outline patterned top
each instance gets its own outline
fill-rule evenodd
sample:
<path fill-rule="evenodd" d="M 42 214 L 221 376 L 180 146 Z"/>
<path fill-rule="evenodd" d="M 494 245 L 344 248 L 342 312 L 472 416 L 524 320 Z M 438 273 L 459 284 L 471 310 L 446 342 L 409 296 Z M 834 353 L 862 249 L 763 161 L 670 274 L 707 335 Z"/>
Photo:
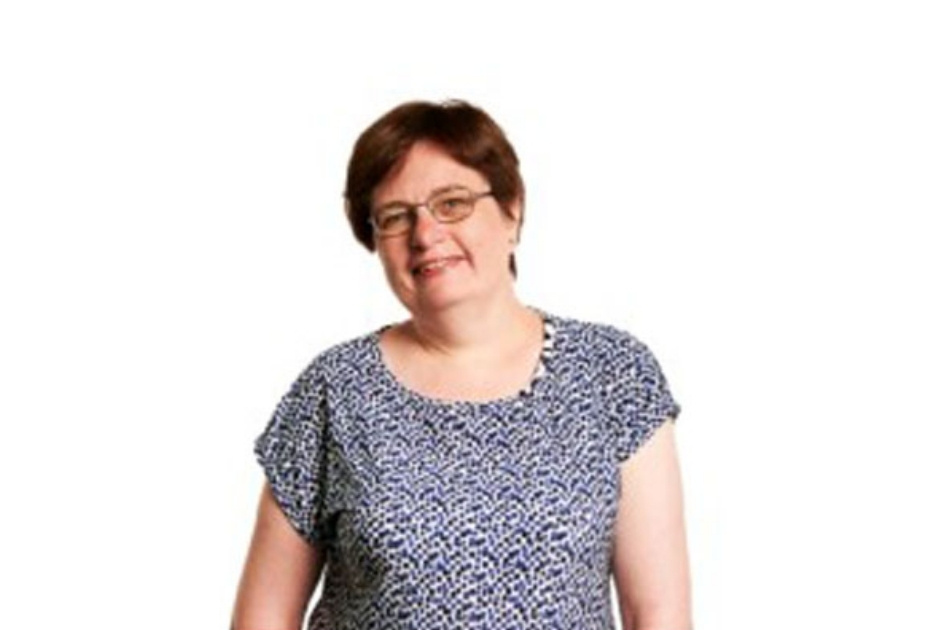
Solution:
<path fill-rule="evenodd" d="M 610 605 L 612 528 L 620 494 L 620 464 L 636 451 L 667 418 L 675 419 L 681 409 L 671 396 L 661 369 L 649 349 L 630 334 L 609 326 L 543 314 L 547 335 L 535 377 L 527 388 L 513 396 L 486 402 L 433 400 L 400 385 L 385 365 L 378 342 L 382 329 L 325 350 L 303 371 L 280 402 L 254 448 L 282 511 L 304 538 L 328 549 L 323 593 L 308 622 L 309 630 L 494 629 L 613 630 Z"/>

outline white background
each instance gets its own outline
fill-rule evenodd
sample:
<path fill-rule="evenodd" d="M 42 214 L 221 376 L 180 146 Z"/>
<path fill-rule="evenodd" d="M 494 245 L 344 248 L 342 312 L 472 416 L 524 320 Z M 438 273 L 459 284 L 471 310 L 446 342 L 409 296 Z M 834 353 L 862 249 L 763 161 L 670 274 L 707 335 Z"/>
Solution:
<path fill-rule="evenodd" d="M 611 323 L 634 333 L 654 350 L 683 409 L 677 428 L 684 478 L 697 629 L 929 627 L 927 479 L 927 235 L 930 124 L 928 21 L 920 2 L 572 2 L 522 8 L 507 2 L 264 3 L 187 0 L 158 2 L 5 2 L 0 12 L 0 196 L 2 499 L 0 562 L 3 628 L 226 628 L 262 479 L 251 443 L 298 371 L 323 348 L 401 317 L 374 258 L 353 242 L 340 207 L 345 164 L 356 135 L 387 108 L 407 99 L 463 97 L 487 109 L 503 126 L 521 156 L 528 193 L 527 219 L 519 254 L 521 299 L 557 314 Z"/>

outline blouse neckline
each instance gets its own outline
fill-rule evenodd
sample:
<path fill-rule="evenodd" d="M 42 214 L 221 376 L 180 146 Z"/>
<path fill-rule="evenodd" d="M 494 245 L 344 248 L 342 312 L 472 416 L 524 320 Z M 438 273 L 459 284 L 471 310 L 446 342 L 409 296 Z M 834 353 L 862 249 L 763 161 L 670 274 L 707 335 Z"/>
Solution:
<path fill-rule="evenodd" d="M 438 408 L 455 409 L 480 409 L 521 404 L 539 395 L 541 389 L 552 379 L 553 365 L 559 328 L 553 316 L 540 308 L 529 307 L 542 318 L 543 337 L 541 348 L 533 373 L 528 383 L 515 393 L 491 399 L 481 400 L 436 398 L 416 391 L 401 382 L 387 365 L 380 344 L 380 336 L 392 325 L 385 325 L 370 334 L 369 341 L 376 370 L 388 387 L 394 392 L 406 399 L 420 404 Z"/>

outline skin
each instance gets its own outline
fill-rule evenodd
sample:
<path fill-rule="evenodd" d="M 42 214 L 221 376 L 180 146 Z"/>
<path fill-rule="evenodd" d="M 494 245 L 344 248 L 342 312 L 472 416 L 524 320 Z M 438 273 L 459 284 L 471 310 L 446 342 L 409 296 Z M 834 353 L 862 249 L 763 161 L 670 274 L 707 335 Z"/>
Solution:
<path fill-rule="evenodd" d="M 376 249 L 389 285 L 411 316 L 409 320 L 386 331 L 381 338 L 382 353 L 390 369 L 405 385 L 421 393 L 438 398 L 482 400 L 504 396 L 519 390 L 531 374 L 540 350 L 543 329 L 540 317 L 517 300 L 507 262 L 516 245 L 521 207 L 514 205 L 507 214 L 491 196 L 479 200 L 472 215 L 463 221 L 451 224 L 437 223 L 425 209 L 419 209 L 416 224 L 407 235 L 376 239 Z M 373 207 L 377 208 L 394 201 L 421 203 L 435 190 L 451 185 L 460 185 L 479 193 L 491 188 L 482 174 L 451 159 L 440 147 L 427 143 L 414 144 L 396 172 L 373 191 Z M 427 277 L 415 271 L 423 261 L 452 257 L 459 262 Z"/>
<path fill-rule="evenodd" d="M 539 315 L 518 302 L 507 264 L 518 238 L 519 222 L 508 216 L 492 197 L 479 200 L 471 217 L 454 224 L 438 223 L 421 207 L 413 230 L 406 235 L 377 239 L 376 249 L 389 285 L 410 314 L 410 319 L 385 331 L 380 340 L 382 355 L 390 370 L 406 386 L 424 395 L 440 399 L 488 400 L 513 394 L 527 383 L 541 350 L 541 321 Z M 621 467 L 622 495 L 615 524 L 612 565 L 624 630 L 691 630 L 690 593 L 680 477 L 672 422 L 667 422 Z M 301 538 L 282 514 L 266 483 L 261 495 L 255 530 L 240 584 L 232 623 L 235 630 L 298 630 L 325 562 L 323 550 Z M 439 187 L 458 184 L 480 193 L 490 188 L 482 174 L 456 162 L 435 145 L 418 142 L 390 176 L 375 189 L 372 201 L 375 209 L 390 201 L 420 203 Z M 427 277 L 415 272 L 418 265 L 425 260 L 453 257 L 457 263 Z M 508 210 L 517 219 L 522 210 L 517 204 Z"/>
<path fill-rule="evenodd" d="M 325 554 L 321 548 L 304 540 L 291 525 L 276 502 L 266 481 L 261 493 L 254 532 L 240 583 L 233 613 L 232 626 L 235 630 L 299 630 L 307 605 L 316 586 L 325 562 Z"/>
<path fill-rule="evenodd" d="M 622 493 L 614 529 L 614 545 L 612 557 L 614 580 L 624 630 L 691 630 L 691 596 L 681 477 L 672 421 L 667 420 L 621 467 Z"/>

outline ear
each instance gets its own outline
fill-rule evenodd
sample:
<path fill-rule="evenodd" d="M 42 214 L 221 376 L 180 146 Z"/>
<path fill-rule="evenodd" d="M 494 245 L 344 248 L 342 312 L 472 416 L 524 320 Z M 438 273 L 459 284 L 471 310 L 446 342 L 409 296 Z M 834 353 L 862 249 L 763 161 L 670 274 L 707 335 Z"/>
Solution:
<path fill-rule="evenodd" d="M 523 212 L 523 203 L 519 200 L 514 200 L 508 207 L 509 212 L 507 214 L 508 219 L 512 224 L 512 228 L 513 230 L 511 238 L 513 239 L 514 244 L 518 243 L 522 226 Z"/>
<path fill-rule="evenodd" d="M 512 218 L 516 223 L 521 224 L 522 222 L 523 208 L 523 204 L 521 200 L 517 199 L 512 202 L 508 207 L 508 216 Z"/>

